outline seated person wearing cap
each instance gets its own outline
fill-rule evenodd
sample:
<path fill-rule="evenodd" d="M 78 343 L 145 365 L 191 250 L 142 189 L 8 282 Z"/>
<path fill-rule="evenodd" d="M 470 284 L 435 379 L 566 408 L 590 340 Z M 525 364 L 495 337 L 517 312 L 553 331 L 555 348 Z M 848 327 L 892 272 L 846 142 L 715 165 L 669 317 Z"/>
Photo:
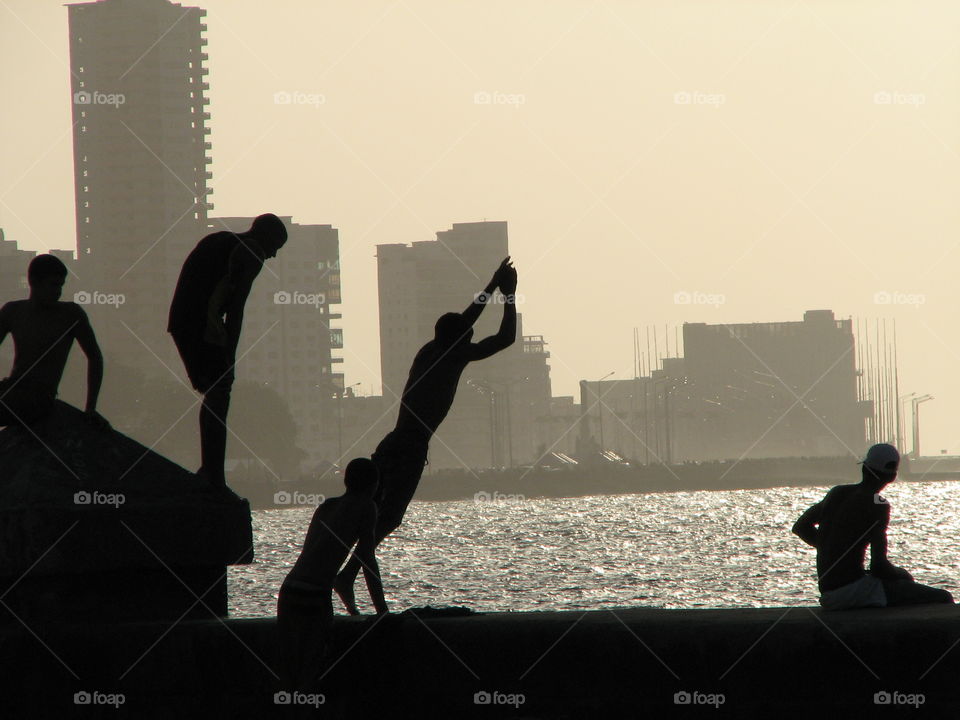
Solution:
<path fill-rule="evenodd" d="M 887 557 L 887 530 L 891 507 L 879 492 L 896 478 L 900 457 L 896 447 L 882 442 L 871 447 L 862 463 L 862 481 L 858 484 L 837 486 L 831 489 L 822 500 L 805 511 L 793 526 L 793 532 L 808 544 L 817 549 L 817 569 L 821 606 L 826 610 L 832 610 L 932 603 L 953 603 L 950 592 L 914 582 L 909 572 L 890 563 Z M 867 544 L 871 549 L 870 571 L 863 569 Z"/>

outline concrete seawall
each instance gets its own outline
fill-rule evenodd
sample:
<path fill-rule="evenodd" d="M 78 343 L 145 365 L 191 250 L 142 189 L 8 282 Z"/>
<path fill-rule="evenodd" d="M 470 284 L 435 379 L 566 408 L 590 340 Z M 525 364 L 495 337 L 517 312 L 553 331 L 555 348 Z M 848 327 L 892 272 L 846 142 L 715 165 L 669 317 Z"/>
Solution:
<path fill-rule="evenodd" d="M 334 664 L 313 695 L 292 700 L 316 704 L 315 712 L 275 703 L 275 618 L 103 625 L 36 624 L 12 626 L 0 633 L 4 678 L 0 709 L 3 717 L 219 718 L 323 717 L 480 718 L 734 717 L 738 718 L 857 717 L 873 712 L 888 717 L 960 717 L 960 610 L 955 605 L 824 614 L 816 608 L 705 610 L 620 609 L 615 611 L 511 613 L 450 617 L 402 615 L 337 619 Z M 90 704 L 75 704 L 75 693 L 89 693 Z"/>

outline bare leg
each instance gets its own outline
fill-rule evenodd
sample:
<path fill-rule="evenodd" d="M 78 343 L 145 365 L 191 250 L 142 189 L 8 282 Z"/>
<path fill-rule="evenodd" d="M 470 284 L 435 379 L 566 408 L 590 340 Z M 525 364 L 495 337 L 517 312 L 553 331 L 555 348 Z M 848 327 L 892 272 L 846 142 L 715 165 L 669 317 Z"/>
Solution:
<path fill-rule="evenodd" d="M 354 556 L 351 556 L 349 563 L 337 577 L 334 582 L 334 590 L 344 605 L 349 615 L 359 615 L 360 613 L 356 603 L 354 588 L 354 583 L 358 570 L 353 569 Z M 359 570 L 359 561 L 355 564 Z"/>
<path fill-rule="evenodd" d="M 226 418 L 230 400 L 230 385 L 216 385 L 205 394 L 200 413 L 200 423 L 202 471 L 215 487 L 222 487 L 226 485 L 224 470 L 227 431 Z"/>
<path fill-rule="evenodd" d="M 329 588 L 320 593 L 311 592 L 304 594 L 281 587 L 277 611 L 277 619 L 280 684 L 282 690 L 308 692 L 322 671 L 330 647 L 333 614 Z"/>
<path fill-rule="evenodd" d="M 896 606 L 935 603 L 954 603 L 952 596 L 947 590 L 931 587 L 907 580 L 884 580 L 883 584 L 888 606 Z"/>

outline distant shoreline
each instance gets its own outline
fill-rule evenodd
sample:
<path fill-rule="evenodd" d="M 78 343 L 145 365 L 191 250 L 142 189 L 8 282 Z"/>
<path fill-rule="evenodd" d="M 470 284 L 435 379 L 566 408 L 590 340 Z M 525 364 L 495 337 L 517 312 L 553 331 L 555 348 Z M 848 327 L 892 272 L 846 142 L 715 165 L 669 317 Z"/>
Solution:
<path fill-rule="evenodd" d="M 670 465 L 573 467 L 560 469 L 518 468 L 495 470 L 443 470 L 424 474 L 414 501 L 474 500 L 480 502 L 611 495 L 722 490 L 754 490 L 784 487 L 815 487 L 859 482 L 859 465 L 849 458 L 784 458 Z M 312 482 L 280 483 L 248 483 L 232 480 L 227 481 L 237 493 L 249 499 L 254 509 L 279 509 L 314 505 L 323 498 L 341 494 L 343 490 L 339 474 Z M 899 476 L 905 482 L 960 480 L 960 471 L 912 473 L 908 469 Z"/>

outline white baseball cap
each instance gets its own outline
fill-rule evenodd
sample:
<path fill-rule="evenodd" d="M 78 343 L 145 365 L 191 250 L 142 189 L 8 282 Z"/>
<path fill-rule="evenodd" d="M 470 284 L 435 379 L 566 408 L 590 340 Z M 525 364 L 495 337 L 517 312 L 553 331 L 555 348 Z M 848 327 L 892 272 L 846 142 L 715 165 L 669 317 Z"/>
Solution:
<path fill-rule="evenodd" d="M 879 472 L 897 472 L 900 460 L 900 455 L 897 449 L 892 445 L 888 443 L 879 443 L 870 447 L 861 463 L 872 470 Z"/>

